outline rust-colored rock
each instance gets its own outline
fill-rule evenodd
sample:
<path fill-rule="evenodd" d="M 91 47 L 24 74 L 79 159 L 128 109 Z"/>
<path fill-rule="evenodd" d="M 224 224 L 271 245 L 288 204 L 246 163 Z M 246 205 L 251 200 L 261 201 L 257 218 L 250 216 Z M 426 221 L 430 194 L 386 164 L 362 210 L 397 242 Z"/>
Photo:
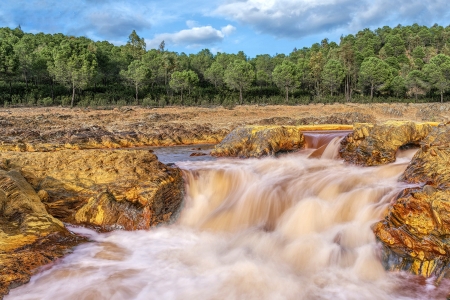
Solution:
<path fill-rule="evenodd" d="M 402 181 L 413 183 L 424 183 L 428 182 L 439 188 L 446 189 L 450 189 L 450 125 L 435 127 L 430 133 L 420 144 L 421 146 L 419 150 L 415 155 L 401 178 Z"/>
<path fill-rule="evenodd" d="M 304 147 L 305 140 L 302 131 L 321 130 L 340 130 L 351 129 L 353 126 L 345 125 L 324 125 L 282 126 L 278 125 L 258 126 L 246 126 L 237 128 L 227 135 L 224 140 L 220 143 L 212 150 L 211 155 L 216 156 L 249 157 L 259 157 L 265 155 L 272 155 L 278 152 L 285 151 L 292 151 Z"/>
<path fill-rule="evenodd" d="M 447 273 L 450 262 L 450 244 L 448 238 L 450 234 L 450 179 L 449 164 L 450 142 L 450 126 L 440 126 L 432 129 L 428 136 L 420 142 L 420 148 L 399 180 L 420 185 L 420 187 L 405 189 L 397 198 L 390 207 L 385 219 L 374 225 L 375 236 L 383 243 L 383 261 L 388 269 L 397 270 L 405 270 L 428 277 L 434 275 L 440 278 Z"/>
<path fill-rule="evenodd" d="M 384 245 L 384 262 L 387 268 L 393 270 L 404 270 L 427 277 L 434 275 L 439 277 L 444 275 L 447 271 L 445 267 L 450 263 L 450 244 L 446 241 L 450 231 L 450 190 L 433 190 L 427 186 L 422 189 L 407 189 L 398 197 L 390 208 L 385 219 L 375 224 L 374 229 L 375 235 Z"/>
<path fill-rule="evenodd" d="M 0 170 L 0 298 L 8 293 L 9 289 L 27 282 L 32 274 L 39 267 L 49 263 L 55 259 L 62 256 L 74 246 L 86 240 L 69 232 L 60 221 L 48 214 L 39 197 L 18 171 L 14 170 L 8 171 Z"/>
<path fill-rule="evenodd" d="M 247 126 L 234 129 L 226 138 L 212 150 L 211 155 L 218 156 L 222 156 L 257 157 L 265 155 L 272 155 L 280 151 L 289 151 L 302 148 L 304 143 L 304 137 L 295 126 Z"/>
<path fill-rule="evenodd" d="M 369 166 L 381 165 L 394 162 L 396 160 L 395 155 L 398 149 L 402 146 L 410 144 L 419 145 L 420 141 L 426 137 L 433 127 L 438 125 L 438 123 L 429 122 L 425 123 L 406 121 L 390 121 L 380 124 L 358 123 L 354 124 L 354 131 L 341 141 L 340 155 L 346 162 L 358 165 Z"/>
<path fill-rule="evenodd" d="M 43 132 L 37 129 L 19 129 L 15 128 L 7 129 L 3 128 L 3 134 L 0 138 L 0 151 L 39 152 L 52 151 L 70 149 L 76 150 L 87 149 L 100 149 L 121 148 L 143 146 L 167 146 L 187 144 L 199 144 L 218 143 L 229 131 L 224 129 L 218 130 L 212 129 L 210 124 L 200 124 L 192 125 L 188 127 L 182 124 L 166 124 L 156 128 L 144 126 L 139 127 L 139 130 L 119 131 L 110 131 L 100 126 L 94 126 L 72 129 L 66 129 L 50 130 Z"/>
<path fill-rule="evenodd" d="M 147 150 L 88 150 L 82 151 L 65 150 L 53 152 L 6 152 L 0 153 L 0 160 L 10 169 L 20 169 L 25 178 L 39 193 L 50 214 L 66 222 L 77 223 L 99 227 L 103 230 L 110 230 L 120 228 L 130 230 L 145 229 L 169 220 L 172 215 L 178 211 L 182 200 L 183 190 L 181 171 L 175 167 L 169 167 L 159 162 L 156 156 Z"/>

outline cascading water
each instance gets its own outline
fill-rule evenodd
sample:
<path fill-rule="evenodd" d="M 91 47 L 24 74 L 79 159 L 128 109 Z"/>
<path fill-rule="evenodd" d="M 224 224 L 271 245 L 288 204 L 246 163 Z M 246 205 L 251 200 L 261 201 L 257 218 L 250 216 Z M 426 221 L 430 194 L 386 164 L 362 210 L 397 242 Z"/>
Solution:
<path fill-rule="evenodd" d="M 275 158 L 251 159 L 246 160 L 226 159 L 211 161 L 177 163 L 183 169 L 186 183 L 186 194 L 184 207 L 176 223 L 148 231 L 98 233 L 80 228 L 71 228 L 90 237 L 92 242 L 78 247 L 73 253 L 34 276 L 28 284 L 12 290 L 5 299 L 231 299 L 443 299 L 450 286 L 445 279 L 438 288 L 429 280 L 402 273 L 385 273 L 378 256 L 379 250 L 370 226 L 382 218 L 391 200 L 406 185 L 397 181 L 411 157 L 411 152 L 403 153 L 397 163 L 381 167 L 361 168 L 345 165 L 342 161 L 327 159 L 335 156 L 339 137 L 331 137 L 318 159 L 309 159 L 312 149 Z"/>

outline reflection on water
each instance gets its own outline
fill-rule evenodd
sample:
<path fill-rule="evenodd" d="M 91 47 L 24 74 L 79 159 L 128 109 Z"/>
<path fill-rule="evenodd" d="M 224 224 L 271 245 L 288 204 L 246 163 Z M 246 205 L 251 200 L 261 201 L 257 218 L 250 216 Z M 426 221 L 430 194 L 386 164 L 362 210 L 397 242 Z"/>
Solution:
<path fill-rule="evenodd" d="M 191 161 L 176 163 L 183 169 L 186 186 L 186 195 L 184 208 L 176 224 L 145 231 L 126 232 L 120 231 L 104 234 L 100 234 L 81 228 L 72 228 L 90 236 L 93 242 L 78 247 L 74 253 L 32 278 L 30 283 L 15 289 L 4 299 L 241 299 L 443 299 L 450 288 L 448 281 L 444 280 L 439 287 L 434 286 L 432 280 L 427 280 L 404 273 L 387 273 L 381 266 L 377 244 L 370 226 L 382 218 L 390 202 L 405 185 L 396 180 L 404 170 L 411 153 L 406 153 L 399 163 L 379 167 L 361 168 L 345 165 L 342 161 L 327 159 L 309 159 L 304 151 L 275 158 L 251 159 L 223 159 L 215 161 Z M 336 145 L 330 144 L 329 152 L 337 151 Z"/>
<path fill-rule="evenodd" d="M 164 163 L 176 163 L 182 161 L 212 161 L 217 159 L 209 154 L 214 147 L 214 144 L 203 144 L 201 145 L 176 146 L 168 147 L 145 147 L 145 149 L 153 150 L 153 153 L 158 156 L 159 160 Z M 198 155 L 202 153 L 204 155 Z"/>

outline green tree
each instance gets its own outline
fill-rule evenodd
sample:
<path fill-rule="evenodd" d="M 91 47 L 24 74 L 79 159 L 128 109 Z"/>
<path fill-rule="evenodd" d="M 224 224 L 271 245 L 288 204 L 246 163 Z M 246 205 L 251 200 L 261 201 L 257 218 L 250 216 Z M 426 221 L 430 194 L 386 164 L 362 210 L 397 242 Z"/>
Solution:
<path fill-rule="evenodd" d="M 205 78 L 214 85 L 216 89 L 221 86 L 223 85 L 224 79 L 224 69 L 220 63 L 216 62 L 214 62 L 205 72 Z"/>
<path fill-rule="evenodd" d="M 351 100 L 353 88 L 352 87 L 356 81 L 356 69 L 355 52 L 352 46 L 352 41 L 348 39 L 347 40 L 343 39 L 343 44 L 338 52 L 339 58 L 343 63 L 345 71 L 345 78 L 344 87 L 346 100 L 349 101 Z"/>
<path fill-rule="evenodd" d="M 190 70 L 186 70 L 182 71 L 176 71 L 172 73 L 170 83 L 169 82 L 170 87 L 176 91 L 180 91 L 181 93 L 181 103 L 183 106 L 183 91 L 187 89 L 188 89 L 190 94 L 190 89 L 194 86 L 198 84 L 199 80 L 198 76 L 194 71 Z"/>
<path fill-rule="evenodd" d="M 408 75 L 406 79 L 406 86 L 408 90 L 408 93 L 414 95 L 414 96 L 416 100 L 418 99 L 418 95 L 424 95 L 429 87 L 428 83 L 426 81 L 426 76 L 421 71 L 417 70 L 412 70 Z"/>
<path fill-rule="evenodd" d="M 71 108 L 74 104 L 75 92 L 77 88 L 83 88 L 89 85 L 90 81 L 94 78 L 97 70 L 97 62 L 95 54 L 92 51 L 86 44 L 71 38 L 70 40 L 63 41 L 59 47 L 54 48 L 53 55 L 53 60 L 49 66 L 49 71 L 54 78 L 59 82 L 63 84 L 69 84 L 72 88 Z"/>
<path fill-rule="evenodd" d="M 383 48 L 385 48 L 386 54 L 389 56 L 397 57 L 401 54 L 405 53 L 406 49 L 405 47 L 405 43 L 402 38 L 399 34 L 395 34 L 397 35 L 387 35 L 386 40 L 386 42 Z"/>
<path fill-rule="evenodd" d="M 272 73 L 275 67 L 274 60 L 267 54 L 263 55 L 257 55 L 252 61 L 255 67 L 257 84 L 261 86 L 270 84 L 272 80 Z"/>
<path fill-rule="evenodd" d="M 443 54 L 439 54 L 431 59 L 429 64 L 426 64 L 423 69 L 424 73 L 426 76 L 427 80 L 431 83 L 432 87 L 436 88 L 440 93 L 441 102 L 443 102 L 443 96 L 446 91 L 450 90 L 450 57 Z"/>
<path fill-rule="evenodd" d="M 129 51 L 129 55 L 135 60 L 140 59 L 145 54 L 146 48 L 146 44 L 144 38 L 140 38 L 136 32 L 137 31 L 133 30 L 129 37 L 128 41 L 126 45 L 126 49 Z"/>
<path fill-rule="evenodd" d="M 345 76 L 345 70 L 341 62 L 337 60 L 332 59 L 327 62 L 324 67 L 322 74 L 322 80 L 325 86 L 327 86 L 331 93 L 331 96 L 333 96 L 333 92 L 340 86 Z"/>
<path fill-rule="evenodd" d="M 378 90 L 382 85 L 386 84 L 391 74 L 390 68 L 388 64 L 380 59 L 375 57 L 370 57 L 365 59 L 362 64 L 360 69 L 359 78 L 360 82 L 364 87 L 369 86 L 370 88 L 370 94 L 372 100 L 374 91 Z"/>
<path fill-rule="evenodd" d="M 392 91 L 395 95 L 397 97 L 402 97 L 404 96 L 407 89 L 406 88 L 406 82 L 404 78 L 400 76 L 395 76 L 390 83 L 390 87 Z"/>
<path fill-rule="evenodd" d="M 123 70 L 119 73 L 125 80 L 135 87 L 135 95 L 136 103 L 139 104 L 138 95 L 138 88 L 146 82 L 150 76 L 150 71 L 147 67 L 142 61 L 138 60 L 133 60 L 130 64 L 127 69 L 128 70 Z"/>
<path fill-rule="evenodd" d="M 213 54 L 207 49 L 203 49 L 198 53 L 196 54 L 192 54 L 189 56 L 190 60 L 190 67 L 198 74 L 199 74 L 202 80 L 205 78 L 205 73 L 207 69 L 211 66 L 214 61 L 213 58 Z"/>
<path fill-rule="evenodd" d="M 15 54 L 14 49 L 12 44 L 8 42 L 8 40 L 0 38 L 0 79 L 2 79 L 9 82 L 10 88 L 10 98 L 12 98 L 12 89 L 11 85 L 12 79 L 16 74 L 18 70 L 19 66 L 19 60 Z"/>
<path fill-rule="evenodd" d="M 272 74 L 273 80 L 277 87 L 283 90 L 284 88 L 286 99 L 286 103 L 288 103 L 289 97 L 289 91 L 298 86 L 299 80 L 299 71 L 294 63 L 288 60 L 284 60 L 280 65 L 276 66 Z"/>
<path fill-rule="evenodd" d="M 321 76 L 323 68 L 325 64 L 325 59 L 322 53 L 323 52 L 318 52 L 314 53 L 310 56 L 309 65 L 310 76 L 314 84 L 315 91 L 317 96 L 320 96 L 320 88 Z"/>
<path fill-rule="evenodd" d="M 228 66 L 224 73 L 224 80 L 230 89 L 235 89 L 239 90 L 240 96 L 240 104 L 243 105 L 243 91 L 250 87 L 252 82 L 255 77 L 255 73 L 251 64 L 241 59 L 236 59 Z"/>

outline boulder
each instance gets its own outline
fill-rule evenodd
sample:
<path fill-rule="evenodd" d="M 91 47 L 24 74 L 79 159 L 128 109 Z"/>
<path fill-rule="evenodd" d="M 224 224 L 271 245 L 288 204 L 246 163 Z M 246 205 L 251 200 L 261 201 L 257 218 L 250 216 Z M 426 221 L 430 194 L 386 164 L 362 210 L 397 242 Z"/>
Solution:
<path fill-rule="evenodd" d="M 387 269 L 394 270 L 406 270 L 418 275 L 422 275 L 426 277 L 434 276 L 441 277 L 448 271 L 446 267 L 450 262 L 450 245 L 447 240 L 450 233 L 450 190 L 436 190 L 428 185 L 423 188 L 409 189 L 404 190 L 390 207 L 385 219 L 375 224 L 374 229 L 375 236 L 384 244 L 383 255 L 383 261 Z"/>
<path fill-rule="evenodd" d="M 450 189 L 450 125 L 435 127 L 426 138 L 421 141 L 419 150 L 415 155 L 402 176 L 400 180 L 410 183 L 431 183 L 435 186 L 444 189 Z"/>
<path fill-rule="evenodd" d="M 348 163 L 365 166 L 370 166 L 381 165 L 395 162 L 396 158 L 396 153 L 399 148 L 406 145 L 419 145 L 420 141 L 426 137 L 433 127 L 439 124 L 432 122 L 423 123 L 408 121 L 390 121 L 380 124 L 358 123 L 354 124 L 354 131 L 346 136 L 341 142 L 340 156 Z"/>
<path fill-rule="evenodd" d="M 440 278 L 448 272 L 448 266 L 450 262 L 450 243 L 448 239 L 450 235 L 450 174 L 449 170 L 450 164 L 449 156 L 450 152 L 450 126 L 440 126 L 432 129 L 428 136 L 420 142 L 420 148 L 399 180 L 418 185 L 417 188 L 406 188 L 390 206 L 385 219 L 375 224 L 374 229 L 375 235 L 383 243 L 383 261 L 387 269 L 396 270 L 405 270 L 428 277 L 433 276 Z"/>
<path fill-rule="evenodd" d="M 8 293 L 9 289 L 27 282 L 32 274 L 40 267 L 64 255 L 74 246 L 86 240 L 77 236 L 68 231 L 61 222 L 47 213 L 44 205 L 34 190 L 17 170 L 0 170 L 0 298 Z"/>
<path fill-rule="evenodd" d="M 168 222 L 179 209 L 183 198 L 183 184 L 181 170 L 176 167 L 169 167 L 158 161 L 157 157 L 148 150 L 87 150 L 83 151 L 64 150 L 53 152 L 0 152 L 0 159 L 5 169 L 19 169 L 27 180 L 38 193 L 50 214 L 66 222 L 97 227 L 102 230 L 124 229 L 129 230 L 146 229 L 164 222 Z"/>
<path fill-rule="evenodd" d="M 279 152 L 290 151 L 296 150 L 304 147 L 305 141 L 302 131 L 321 130 L 340 130 L 351 129 L 353 126 L 343 125 L 319 125 L 285 126 L 277 125 L 255 126 L 245 126 L 236 128 L 229 134 L 212 150 L 211 155 L 216 156 L 247 157 L 259 157 L 265 155 L 273 155 Z"/>

